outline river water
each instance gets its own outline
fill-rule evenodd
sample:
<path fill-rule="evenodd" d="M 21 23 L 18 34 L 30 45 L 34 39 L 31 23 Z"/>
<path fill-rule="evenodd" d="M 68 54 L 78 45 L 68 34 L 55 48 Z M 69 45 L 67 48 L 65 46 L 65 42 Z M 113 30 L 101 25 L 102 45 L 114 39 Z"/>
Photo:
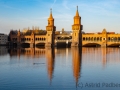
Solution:
<path fill-rule="evenodd" d="M 98 90 L 119 90 L 120 88 L 120 48 L 91 48 L 93 47 L 78 49 L 80 48 L 60 48 L 56 49 L 56 48 L 52 49 L 48 48 L 18 48 L 8 49 L 5 47 L 0 47 L 0 90 L 44 90 L 48 89 L 53 90 L 93 90 L 93 89 Z"/>

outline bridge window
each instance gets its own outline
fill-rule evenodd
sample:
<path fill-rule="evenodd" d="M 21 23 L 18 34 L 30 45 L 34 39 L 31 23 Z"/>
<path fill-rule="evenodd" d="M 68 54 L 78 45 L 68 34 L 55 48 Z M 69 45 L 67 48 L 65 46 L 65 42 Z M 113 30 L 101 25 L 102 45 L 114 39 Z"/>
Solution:
<path fill-rule="evenodd" d="M 36 40 L 37 42 L 37 37 Z"/>
<path fill-rule="evenodd" d="M 91 37 L 91 41 L 93 41 L 93 37 Z"/>
<path fill-rule="evenodd" d="M 31 40 L 29 37 L 29 42 Z"/>
<path fill-rule="evenodd" d="M 111 37 L 111 41 L 114 41 L 114 37 Z"/>
<path fill-rule="evenodd" d="M 60 37 L 57 37 L 57 39 L 60 39 Z"/>
<path fill-rule="evenodd" d="M 90 42 L 90 37 L 88 39 Z"/>
<path fill-rule="evenodd" d="M 120 41 L 120 37 L 118 37 L 118 41 Z"/>
<path fill-rule="evenodd" d="M 104 37 L 103 40 L 106 40 Z"/>
<path fill-rule="evenodd" d="M 45 38 L 44 39 L 45 41 Z"/>
<path fill-rule="evenodd" d="M 110 37 L 108 37 L 108 41 L 110 41 Z"/>
<path fill-rule="evenodd" d="M 117 37 L 114 37 L 114 41 L 117 41 Z"/>
<path fill-rule="evenodd" d="M 85 37 L 83 37 L 83 41 L 85 41 Z"/>
<path fill-rule="evenodd" d="M 97 37 L 97 41 L 99 41 L 99 37 Z"/>
<path fill-rule="evenodd" d="M 96 37 L 94 37 L 94 41 L 96 41 Z"/>

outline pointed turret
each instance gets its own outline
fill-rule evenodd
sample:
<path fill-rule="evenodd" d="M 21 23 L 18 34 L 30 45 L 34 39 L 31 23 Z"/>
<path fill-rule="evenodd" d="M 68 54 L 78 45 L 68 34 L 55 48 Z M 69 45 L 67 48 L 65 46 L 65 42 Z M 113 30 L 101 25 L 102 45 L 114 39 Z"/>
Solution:
<path fill-rule="evenodd" d="M 52 7 L 50 10 L 50 15 L 48 19 L 51 19 L 49 20 L 53 19 L 52 12 Z"/>
<path fill-rule="evenodd" d="M 78 7 L 77 5 L 76 17 L 77 16 L 79 16 Z"/>
<path fill-rule="evenodd" d="M 76 15 L 74 17 L 74 24 L 81 24 L 81 23 L 80 20 L 81 22 L 81 17 L 79 16 L 78 7 L 77 5 Z"/>
<path fill-rule="evenodd" d="M 50 15 L 48 19 L 48 26 L 54 26 L 54 19 L 52 15 L 52 9 L 50 9 Z"/>

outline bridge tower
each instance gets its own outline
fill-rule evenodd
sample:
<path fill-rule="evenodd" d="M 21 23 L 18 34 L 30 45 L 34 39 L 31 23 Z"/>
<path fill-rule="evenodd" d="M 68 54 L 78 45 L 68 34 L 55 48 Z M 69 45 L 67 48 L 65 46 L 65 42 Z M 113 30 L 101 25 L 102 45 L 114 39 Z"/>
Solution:
<path fill-rule="evenodd" d="M 48 19 L 48 25 L 46 27 L 47 32 L 46 37 L 46 42 L 45 47 L 50 47 L 54 46 L 54 41 L 56 28 L 54 25 L 54 19 L 52 15 L 52 9 L 50 9 L 50 15 Z"/>
<path fill-rule="evenodd" d="M 81 17 L 79 16 L 78 7 L 77 5 L 77 9 L 76 14 L 74 17 L 74 24 L 72 26 L 73 33 L 72 36 L 72 45 L 70 45 L 74 47 L 75 46 L 80 47 L 78 46 L 82 46 L 82 33 L 81 32 L 82 28 L 81 21 Z"/>
<path fill-rule="evenodd" d="M 106 47 L 107 45 L 107 33 L 106 29 L 103 29 L 102 34 L 102 43 L 101 47 Z"/>
<path fill-rule="evenodd" d="M 35 44 L 35 38 L 34 29 L 31 34 L 31 38 L 30 47 L 33 48 Z"/>

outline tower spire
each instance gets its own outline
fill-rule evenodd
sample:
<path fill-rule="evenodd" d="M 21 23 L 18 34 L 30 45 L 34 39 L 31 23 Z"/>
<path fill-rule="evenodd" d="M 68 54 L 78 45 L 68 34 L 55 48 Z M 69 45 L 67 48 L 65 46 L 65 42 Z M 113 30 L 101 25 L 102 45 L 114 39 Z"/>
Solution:
<path fill-rule="evenodd" d="M 49 19 L 53 19 L 52 12 L 52 8 L 50 8 L 50 15 Z"/>
<path fill-rule="evenodd" d="M 77 16 L 79 16 L 78 7 L 77 5 L 76 17 Z"/>
<path fill-rule="evenodd" d="M 52 8 L 50 8 L 50 13 L 52 13 Z"/>

